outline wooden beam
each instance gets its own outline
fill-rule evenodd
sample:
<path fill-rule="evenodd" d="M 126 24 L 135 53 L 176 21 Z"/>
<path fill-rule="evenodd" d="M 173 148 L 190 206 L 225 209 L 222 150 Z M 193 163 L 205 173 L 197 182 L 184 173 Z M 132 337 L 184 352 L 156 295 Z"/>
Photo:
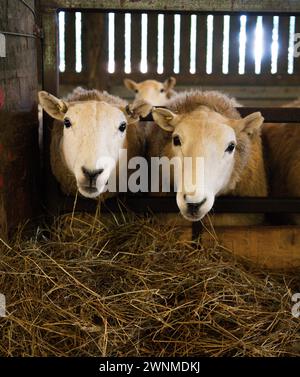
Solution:
<path fill-rule="evenodd" d="M 258 2 L 257 0 L 234 0 L 236 1 L 228 0 L 195 0 L 191 1 L 181 0 L 175 0 L 171 1 L 167 0 L 130 0 L 126 1 L 114 0 L 44 0 L 42 5 L 44 9 L 72 8 L 75 9 L 99 9 L 122 10 L 150 10 L 173 11 L 189 11 L 194 12 L 198 11 L 207 12 L 212 12 L 216 11 L 221 12 L 270 12 L 277 13 L 282 12 L 291 13 L 300 12 L 300 2 L 297 0 L 266 0 Z"/>
<path fill-rule="evenodd" d="M 226 227 L 215 228 L 212 234 L 206 230 L 201 237 L 201 241 L 204 248 L 208 248 L 220 245 L 239 257 L 243 257 L 258 265 L 272 269 L 287 269 L 300 267 L 300 227 L 293 226 L 279 227 L 265 227 Z"/>

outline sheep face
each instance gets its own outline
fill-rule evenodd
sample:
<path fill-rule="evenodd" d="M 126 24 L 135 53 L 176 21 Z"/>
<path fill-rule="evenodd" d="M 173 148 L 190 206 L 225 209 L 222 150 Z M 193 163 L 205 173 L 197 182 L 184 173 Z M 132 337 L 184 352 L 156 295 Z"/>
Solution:
<path fill-rule="evenodd" d="M 172 143 L 169 147 L 169 157 L 178 157 L 180 174 L 174 177 L 177 194 L 177 203 L 182 215 L 190 221 L 197 221 L 203 218 L 211 209 L 217 196 L 231 189 L 238 179 L 237 175 L 241 175 L 251 151 L 251 136 L 259 130 L 263 122 L 263 118 L 260 113 L 253 113 L 243 119 L 237 120 L 229 119 L 205 107 L 186 114 L 176 114 L 166 109 L 153 109 L 153 118 L 160 127 L 172 133 Z"/>
<path fill-rule="evenodd" d="M 60 121 L 63 128 L 63 135 L 61 141 L 61 150 L 56 153 L 61 153 L 64 161 L 69 171 L 76 179 L 78 190 L 84 196 L 90 198 L 94 198 L 98 196 L 105 190 L 107 181 L 115 168 L 119 159 L 119 152 L 125 146 L 126 134 L 128 120 L 124 112 L 120 109 L 107 103 L 98 101 L 73 102 L 67 103 L 45 92 L 40 92 L 39 95 L 40 102 L 45 111 L 54 118 Z"/>
<path fill-rule="evenodd" d="M 86 197 L 93 198 L 98 196 L 105 190 L 106 184 L 119 159 L 119 152 L 124 146 L 126 135 L 127 119 L 121 110 L 104 102 L 94 102 L 70 104 L 64 118 L 64 128 L 61 148 L 67 166 L 74 175 L 76 179 L 79 192 Z"/>
<path fill-rule="evenodd" d="M 172 90 L 176 83 L 176 79 L 171 77 L 162 83 L 155 80 L 146 80 L 137 84 L 134 80 L 126 79 L 124 81 L 125 86 L 130 90 L 135 92 L 135 100 L 144 100 L 153 106 L 164 106 L 172 94 Z"/>

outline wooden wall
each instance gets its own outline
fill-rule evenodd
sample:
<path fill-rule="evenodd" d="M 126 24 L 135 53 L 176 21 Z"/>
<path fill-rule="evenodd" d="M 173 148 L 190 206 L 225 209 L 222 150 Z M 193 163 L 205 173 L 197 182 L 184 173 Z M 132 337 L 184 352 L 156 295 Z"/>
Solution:
<path fill-rule="evenodd" d="M 0 58 L 0 89 L 4 94 L 4 101 L 0 113 L 0 237 L 6 237 L 11 230 L 19 223 L 31 218 L 36 212 L 39 205 L 37 182 L 39 168 L 38 147 L 37 93 L 37 78 L 36 39 L 22 36 L 6 35 L 6 58 Z M 32 12 L 18 0 L 0 0 L 0 31 L 34 34 L 35 22 Z M 34 0 L 26 0 L 30 6 L 34 8 Z"/>

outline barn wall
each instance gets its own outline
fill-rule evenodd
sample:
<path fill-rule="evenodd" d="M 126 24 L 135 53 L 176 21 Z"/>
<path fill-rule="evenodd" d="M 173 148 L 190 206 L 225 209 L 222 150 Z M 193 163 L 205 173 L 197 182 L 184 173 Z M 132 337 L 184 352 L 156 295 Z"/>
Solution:
<path fill-rule="evenodd" d="M 4 101 L 0 113 L 0 237 L 5 237 L 17 224 L 30 218 L 36 213 L 39 203 L 37 187 L 38 168 L 39 164 L 38 157 L 38 132 L 37 109 L 37 76 L 36 39 L 18 36 L 6 35 L 6 58 L 0 57 L 0 89 L 4 94 Z M 35 22 L 33 14 L 19 0 L 0 0 L 0 30 L 8 32 L 33 34 L 35 29 Z M 34 8 L 34 0 L 26 0 L 30 6 Z"/>

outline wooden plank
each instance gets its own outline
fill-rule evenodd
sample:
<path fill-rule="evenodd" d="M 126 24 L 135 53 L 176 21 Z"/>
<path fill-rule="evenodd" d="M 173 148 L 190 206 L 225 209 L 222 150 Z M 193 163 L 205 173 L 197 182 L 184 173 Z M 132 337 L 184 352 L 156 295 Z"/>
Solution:
<path fill-rule="evenodd" d="M 179 69 L 180 75 L 189 75 L 190 73 L 190 59 L 191 47 L 190 43 L 191 27 L 191 16 L 189 15 L 181 15 L 180 36 L 180 67 Z"/>
<path fill-rule="evenodd" d="M 197 77 L 201 80 L 203 76 L 206 76 L 206 65 L 207 43 L 207 16 L 205 15 L 197 15 L 197 33 L 196 40 L 197 38 L 196 47 L 196 69 Z M 193 77 L 193 80 L 195 80 L 195 77 Z"/>
<path fill-rule="evenodd" d="M 131 72 L 140 72 L 141 54 L 141 15 L 135 13 L 131 15 Z"/>
<path fill-rule="evenodd" d="M 213 10 L 220 12 L 268 12 L 272 13 L 285 12 L 291 13 L 300 12 L 300 3 L 296 0 L 285 1 L 279 0 L 266 0 L 258 2 L 257 0 L 212 0 L 208 1 L 198 0 L 189 1 L 189 2 L 181 0 L 134 0 L 130 1 L 110 0 L 43 0 L 43 5 L 44 9 L 55 9 L 68 7 L 76 9 L 94 9 L 127 10 L 147 10 L 178 11 L 201 11 L 210 12 Z"/>
<path fill-rule="evenodd" d="M 229 75 L 236 74 L 238 73 L 239 69 L 239 50 L 240 42 L 239 44 L 240 30 L 240 15 L 231 15 L 230 18 L 229 44 L 229 67 L 228 71 Z"/>
<path fill-rule="evenodd" d="M 300 17 L 298 14 L 295 19 L 295 34 L 298 34 L 298 36 L 296 36 L 295 43 L 296 41 L 295 49 L 298 56 L 294 55 L 294 74 L 298 76 L 300 75 Z"/>
<path fill-rule="evenodd" d="M 125 14 L 120 13 L 116 13 L 115 16 L 115 71 L 115 75 L 119 74 L 123 76 L 124 75 L 125 55 Z"/>
<path fill-rule="evenodd" d="M 76 51 L 75 22 L 75 12 L 65 12 L 65 53 L 66 71 L 74 72 L 75 70 Z"/>
<path fill-rule="evenodd" d="M 279 29 L 278 36 L 279 40 L 278 41 L 279 45 L 278 54 L 278 59 L 277 70 L 278 74 L 282 75 L 286 75 L 287 74 L 288 64 L 288 57 L 289 35 L 289 20 L 290 22 L 289 16 L 280 16 L 279 19 Z"/>
<path fill-rule="evenodd" d="M 108 82 L 108 14 L 102 13 L 83 13 L 82 17 L 84 34 L 83 32 L 82 40 L 85 64 L 83 66 L 84 77 L 80 77 L 83 83 L 85 78 L 86 82 L 90 88 L 96 88 L 102 90 L 107 88 Z"/>
<path fill-rule="evenodd" d="M 212 70 L 213 75 L 217 73 L 221 74 L 222 72 L 223 54 L 223 44 L 224 20 L 224 16 L 214 15 L 213 24 L 213 41 Z"/>
<path fill-rule="evenodd" d="M 44 65 L 43 70 L 43 89 L 58 97 L 58 85 L 59 73 L 58 64 L 59 60 L 58 53 L 58 17 L 57 12 L 42 12 L 42 22 L 44 34 L 43 45 L 43 61 Z M 56 213 L 59 204 L 60 192 L 58 188 L 57 182 L 51 172 L 50 159 L 50 148 L 51 132 L 53 121 L 53 119 L 44 112 L 43 125 L 43 152 L 44 156 L 43 175 L 43 187 L 42 191 L 43 195 L 43 200 L 48 211 L 48 213 Z"/>
<path fill-rule="evenodd" d="M 164 73 L 165 76 L 170 76 L 173 74 L 174 70 L 174 15 L 166 14 L 164 16 L 164 55 L 163 59 Z"/>
<path fill-rule="evenodd" d="M 6 58 L 0 58 L 0 178 L 0 239 L 5 239 L 9 237 L 20 223 L 24 223 L 38 214 L 41 190 L 39 186 L 39 167 L 38 132 L 37 99 L 38 84 L 37 79 L 37 40 L 33 38 L 27 38 L 22 36 L 6 35 Z M 24 10 L 24 4 L 16 0 L 2 1 L 0 7 L 0 30 L 31 34 L 34 28 L 35 22 L 31 12 Z M 34 0 L 27 0 L 28 5 L 34 8 Z"/>
<path fill-rule="evenodd" d="M 158 47 L 158 14 L 150 13 L 148 13 L 148 20 L 147 41 L 147 50 L 148 70 L 148 74 L 156 74 L 157 72 Z M 163 50 L 162 53 L 163 55 Z"/>
<path fill-rule="evenodd" d="M 257 265 L 273 269 L 287 269 L 300 267 L 300 227 L 294 226 L 284 227 L 226 227 L 215 228 L 213 237 L 209 232 L 204 232 L 201 237 L 202 244 L 204 248 L 214 247 L 219 244 L 227 249 L 238 257 L 243 257 L 253 262 Z"/>
<path fill-rule="evenodd" d="M 264 37 L 263 44 L 264 42 L 263 54 L 261 64 L 261 73 L 268 74 L 272 73 L 271 72 L 271 51 L 272 43 L 273 21 L 273 16 L 263 16 L 263 29 Z"/>
<path fill-rule="evenodd" d="M 255 72 L 255 66 L 254 51 L 255 47 L 254 43 L 255 39 L 255 30 L 256 26 L 257 18 L 256 16 L 247 16 L 246 29 L 247 40 L 246 45 L 245 66 L 245 74 L 247 75 L 256 73 Z"/>

